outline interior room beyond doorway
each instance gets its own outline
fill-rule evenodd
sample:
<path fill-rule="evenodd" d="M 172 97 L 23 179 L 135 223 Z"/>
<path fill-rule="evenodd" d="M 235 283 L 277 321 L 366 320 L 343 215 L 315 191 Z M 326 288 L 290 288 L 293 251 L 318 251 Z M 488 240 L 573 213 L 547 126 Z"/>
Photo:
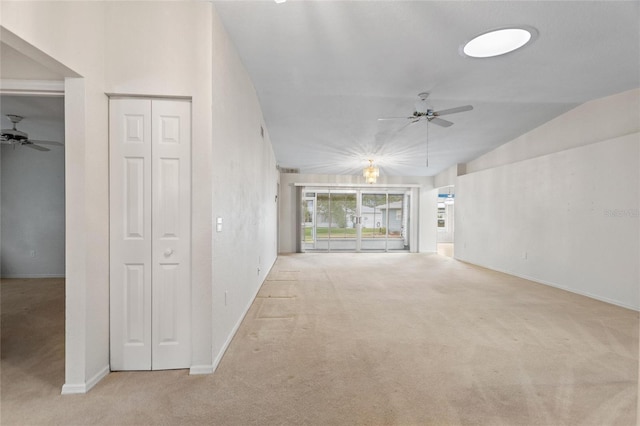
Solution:
<path fill-rule="evenodd" d="M 454 186 L 448 186 L 439 189 L 437 208 L 437 250 L 438 254 L 450 257 L 454 257 L 454 217 L 455 195 Z"/>

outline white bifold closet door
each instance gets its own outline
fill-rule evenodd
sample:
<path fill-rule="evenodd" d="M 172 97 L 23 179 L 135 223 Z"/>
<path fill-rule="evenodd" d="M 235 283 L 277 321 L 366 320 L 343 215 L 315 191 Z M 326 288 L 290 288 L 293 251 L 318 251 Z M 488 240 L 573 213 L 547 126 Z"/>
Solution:
<path fill-rule="evenodd" d="M 188 368 L 191 363 L 191 314 L 190 253 L 191 181 L 190 158 L 191 135 L 190 102 L 178 100 L 142 99 L 110 99 L 110 336 L 111 370 L 146 370 Z"/>

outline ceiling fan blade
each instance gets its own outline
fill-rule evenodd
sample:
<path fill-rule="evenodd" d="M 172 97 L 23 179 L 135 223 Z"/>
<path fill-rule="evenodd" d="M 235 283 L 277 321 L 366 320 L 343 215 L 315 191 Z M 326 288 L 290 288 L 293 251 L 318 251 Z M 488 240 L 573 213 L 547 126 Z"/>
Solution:
<path fill-rule="evenodd" d="M 469 105 L 465 105 L 467 106 L 462 106 L 444 110 L 433 112 L 434 116 L 439 116 L 456 113 L 468 111 L 473 109 L 473 106 Z"/>
<path fill-rule="evenodd" d="M 50 149 L 31 143 L 23 143 L 22 145 L 36 150 L 43 151 L 50 151 Z"/>
<path fill-rule="evenodd" d="M 416 118 L 415 119 L 405 124 L 399 128 L 394 132 L 394 134 L 398 134 L 399 133 L 411 125 L 420 121 L 420 119 Z"/>
<path fill-rule="evenodd" d="M 442 119 L 437 117 L 434 117 L 429 120 L 429 121 L 440 126 L 445 127 L 449 127 L 453 125 L 453 123 L 447 120 Z"/>
<path fill-rule="evenodd" d="M 392 117 L 382 118 L 378 118 L 378 121 L 398 120 L 405 119 L 414 119 L 417 117 L 413 116 L 409 116 L 411 117 Z"/>
<path fill-rule="evenodd" d="M 55 141 L 51 141 L 39 140 L 29 139 L 29 142 L 32 143 L 48 145 L 54 145 L 63 146 L 64 144 L 60 142 Z"/>

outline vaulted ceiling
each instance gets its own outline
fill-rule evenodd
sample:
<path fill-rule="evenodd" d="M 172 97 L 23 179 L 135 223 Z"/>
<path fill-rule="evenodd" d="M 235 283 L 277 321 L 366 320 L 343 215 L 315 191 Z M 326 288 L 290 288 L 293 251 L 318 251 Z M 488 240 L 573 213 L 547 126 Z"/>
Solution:
<path fill-rule="evenodd" d="M 265 1 L 214 1 L 215 7 L 255 85 L 279 165 L 299 169 L 303 173 L 360 174 L 368 159 L 374 159 L 384 176 L 432 176 L 454 164 L 467 162 L 587 101 L 640 86 L 640 2 L 634 1 L 319 1 L 290 0 L 282 4 Z M 494 58 L 474 59 L 458 53 L 464 42 L 487 30 L 513 25 L 528 25 L 538 30 L 537 39 L 521 50 Z M 0 74 L 3 79 L 57 80 L 61 78 L 0 43 Z M 33 118 L 61 122 L 61 112 L 47 119 L 49 101 L 3 96 L 0 100 L 0 112 L 25 115 L 22 128 L 43 139 Z M 408 120 L 378 121 L 384 117 L 406 117 L 413 113 L 419 92 L 431 92 L 426 105 L 437 110 L 472 104 L 475 109 L 445 117 L 455 124 L 447 128 L 422 122 L 408 125 Z M 10 127 L 9 120 L 2 116 L 2 128 Z"/>
<path fill-rule="evenodd" d="M 269 1 L 214 1 L 215 7 L 254 83 L 279 165 L 300 169 L 302 173 L 359 174 L 369 159 L 374 159 L 383 175 L 410 176 L 432 176 L 456 163 L 465 163 L 585 102 L 640 86 L 640 1 L 294 1 L 280 4 Z M 486 30 L 524 24 L 538 30 L 538 38 L 522 49 L 496 58 L 476 59 L 463 56 L 459 51 L 463 43 Z M 445 117 L 455 124 L 447 128 L 422 122 L 405 126 L 409 120 L 378 121 L 383 117 L 405 117 L 414 113 L 418 92 L 429 92 L 428 107 L 439 110 L 470 104 L 473 110 Z"/>

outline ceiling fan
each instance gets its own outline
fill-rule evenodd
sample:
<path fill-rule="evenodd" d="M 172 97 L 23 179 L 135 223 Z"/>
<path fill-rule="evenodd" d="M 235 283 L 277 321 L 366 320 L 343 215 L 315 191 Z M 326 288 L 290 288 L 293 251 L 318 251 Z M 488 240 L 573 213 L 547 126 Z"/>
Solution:
<path fill-rule="evenodd" d="M 29 139 L 27 133 L 17 130 L 16 126 L 24 117 L 12 114 L 7 114 L 7 116 L 13 124 L 12 129 L 2 129 L 0 137 L 0 143 L 14 146 L 19 145 L 27 146 L 27 147 L 41 151 L 51 151 L 47 148 L 39 145 L 41 144 L 58 145 L 64 145 L 60 142 L 37 140 Z"/>
<path fill-rule="evenodd" d="M 418 95 L 419 99 L 415 105 L 416 109 L 412 115 L 408 117 L 401 117 L 379 118 L 378 121 L 404 119 L 411 120 L 410 124 L 420 121 L 427 121 L 443 127 L 449 127 L 455 124 L 450 121 L 440 118 L 440 116 L 473 110 L 473 106 L 469 105 L 462 106 L 439 111 L 435 111 L 427 106 L 427 102 L 426 101 L 429 95 L 429 92 L 423 92 Z"/>

